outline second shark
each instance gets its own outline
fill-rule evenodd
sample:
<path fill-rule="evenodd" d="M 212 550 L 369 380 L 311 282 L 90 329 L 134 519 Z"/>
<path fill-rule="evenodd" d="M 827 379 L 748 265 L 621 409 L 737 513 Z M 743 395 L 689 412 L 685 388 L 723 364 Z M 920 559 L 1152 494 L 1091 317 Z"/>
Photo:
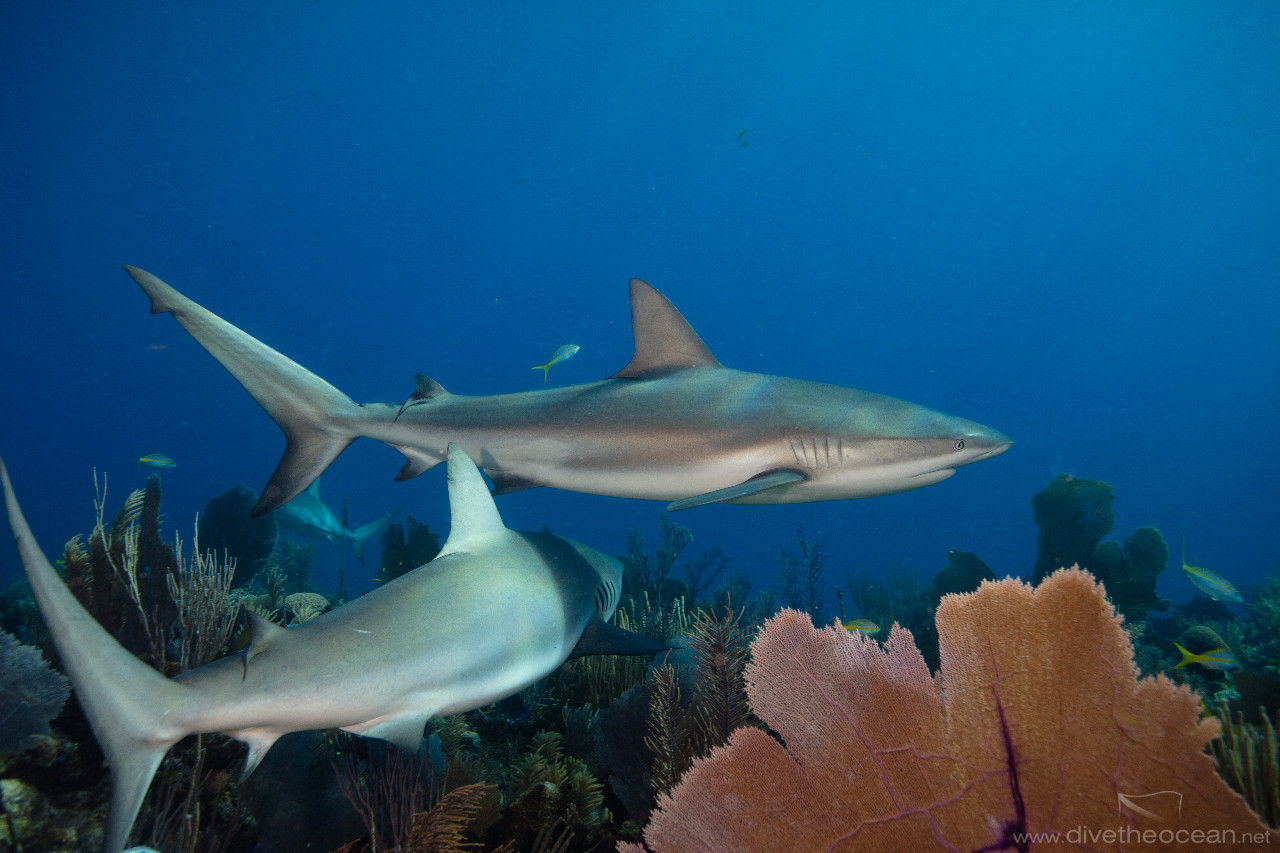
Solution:
<path fill-rule="evenodd" d="M 199 305 L 145 270 L 123 267 L 151 299 L 153 313 L 168 312 L 243 385 L 286 434 L 286 451 L 254 509 L 255 516 L 273 510 L 303 491 L 356 437 L 372 437 L 399 449 L 408 459 L 395 479 L 410 479 L 442 461 L 451 440 L 464 448 L 494 482 L 495 495 L 541 485 L 590 494 L 669 501 L 670 511 L 714 502 L 771 504 L 859 498 L 895 493 L 934 484 L 951 476 L 957 467 L 1001 454 L 1012 440 L 999 431 L 910 402 L 842 386 L 734 370 L 722 366 L 677 309 L 657 290 L 636 278 L 629 283 L 635 353 L 625 368 L 607 379 L 548 390 L 485 396 L 453 395 L 433 380 L 419 374 L 414 392 L 403 405 L 358 404 L 324 380 Z"/>

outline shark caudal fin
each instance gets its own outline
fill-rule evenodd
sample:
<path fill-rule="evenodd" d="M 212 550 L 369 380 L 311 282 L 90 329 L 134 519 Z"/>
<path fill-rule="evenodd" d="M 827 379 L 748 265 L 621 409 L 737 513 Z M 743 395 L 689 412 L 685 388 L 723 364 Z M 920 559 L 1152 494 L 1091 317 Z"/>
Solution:
<path fill-rule="evenodd" d="M 20 509 L 4 464 L 0 459 L 0 473 L 9 521 L 31 591 L 80 703 L 107 758 L 112 778 L 111 805 L 103 842 L 104 853 L 118 853 L 123 849 L 147 788 L 163 756 L 172 744 L 188 733 L 175 722 L 188 717 L 184 687 L 168 680 L 129 653 L 82 607 L 41 552 Z"/>
<path fill-rule="evenodd" d="M 383 529 L 392 519 L 399 515 L 403 508 L 403 506 L 377 520 L 348 531 L 348 537 L 352 542 L 354 551 L 361 563 L 365 562 L 364 547 L 368 540 Z"/>
<path fill-rule="evenodd" d="M 151 313 L 170 312 L 198 343 L 217 359 L 266 411 L 283 431 L 287 439 L 284 454 L 252 513 L 255 517 L 275 509 L 300 493 L 358 436 L 347 426 L 342 425 L 336 416 L 358 412 L 358 406 L 347 396 L 316 375 L 191 300 L 146 271 L 125 264 L 124 268 L 151 300 Z"/>

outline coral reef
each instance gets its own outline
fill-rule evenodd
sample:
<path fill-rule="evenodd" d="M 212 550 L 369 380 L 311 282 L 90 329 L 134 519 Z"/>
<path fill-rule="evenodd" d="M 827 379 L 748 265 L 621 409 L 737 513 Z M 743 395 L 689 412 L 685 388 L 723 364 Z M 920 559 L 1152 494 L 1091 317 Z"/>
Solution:
<path fill-rule="evenodd" d="M 171 674 L 172 668 L 166 666 L 167 642 L 179 612 L 168 591 L 168 576 L 179 571 L 175 552 L 161 539 L 159 521 L 161 493 L 159 476 L 153 475 L 146 482 L 145 487 L 130 494 L 109 527 L 104 520 L 106 493 L 105 480 L 95 500 L 96 523 L 86 545 L 78 535 L 66 544 L 63 557 L 68 585 L 81 603 L 126 649 L 147 659 L 154 668 Z"/>
<path fill-rule="evenodd" d="M 23 644 L 6 632 L 0 631 L 0 753 L 20 752 L 30 748 L 49 736 L 49 723 L 61 710 L 70 692 L 70 685 L 65 677 L 51 669 L 37 648 Z"/>
<path fill-rule="evenodd" d="M 1158 575 L 1167 567 L 1169 551 L 1159 531 L 1151 527 L 1139 528 L 1122 544 L 1101 541 L 1115 523 L 1112 511 L 1113 488 L 1105 482 L 1062 474 L 1056 477 L 1039 493 L 1032 498 L 1033 516 L 1039 528 L 1038 554 L 1031 578 L 1037 583 L 1059 568 L 1076 565 L 1092 573 L 1103 585 L 1118 610 L 1128 621 L 1144 621 L 1149 610 L 1166 611 L 1171 603 L 1157 596 L 1155 590 Z"/>
<path fill-rule="evenodd" d="M 1274 723 L 1264 714 L 1259 715 L 1260 724 L 1253 725 L 1245 721 L 1242 713 L 1230 713 L 1225 703 L 1218 705 L 1217 716 L 1222 726 L 1222 737 L 1211 742 L 1210 746 L 1222 774 L 1234 790 L 1241 794 L 1263 821 L 1273 828 L 1280 828 L 1280 760 L 1276 751 L 1280 745 Z"/>
<path fill-rule="evenodd" d="M 656 601 L 669 604 L 673 598 L 664 598 L 663 593 L 671 571 L 683 551 L 692 541 L 692 535 L 689 529 L 672 521 L 665 514 L 660 517 L 660 540 L 656 553 L 651 557 L 645 547 L 643 533 L 637 529 L 630 529 L 627 534 L 626 553 L 619 558 L 623 566 L 623 592 L 637 598 L 646 593 Z"/>
<path fill-rule="evenodd" d="M 254 490 L 241 484 L 236 485 L 209 500 L 199 518 L 197 536 L 204 546 L 215 554 L 223 553 L 225 561 L 234 562 L 236 569 L 231 586 L 241 586 L 263 569 L 274 551 L 278 538 L 278 526 L 273 512 L 253 519 L 250 515 L 259 497 Z"/>
<path fill-rule="evenodd" d="M 937 611 L 942 671 L 932 677 L 907 631 L 896 627 L 884 644 L 833 627 L 817 631 L 804 615 L 788 610 L 771 620 L 754 643 L 747 675 L 751 708 L 787 743 L 785 748 L 759 728 L 743 727 L 733 734 L 727 746 L 694 764 L 670 797 L 663 797 L 644 835 L 645 845 L 622 845 L 624 853 L 702 849 L 753 851 L 789 849 L 860 850 L 1031 849 L 1030 832 L 1067 832 L 1084 827 L 1117 827 L 1131 834 L 1131 846 L 1167 827 L 1158 814 L 1174 804 L 1144 798 L 1136 809 L 1124 799 L 1173 789 L 1181 796 L 1179 831 L 1253 833 L 1265 840 L 1266 828 L 1217 774 L 1205 747 L 1220 731 L 1213 718 L 1201 720 L 1195 694 L 1163 678 L 1137 679 L 1128 634 L 1089 574 L 1076 569 L 1057 572 L 1034 588 L 1017 581 L 986 582 L 973 594 L 946 597 Z M 1221 849 L 1252 849 L 1252 844 L 1238 841 Z"/>
<path fill-rule="evenodd" d="M 417 521 L 409 515 L 403 524 L 396 522 L 390 522 L 380 535 L 382 547 L 380 568 L 377 578 L 378 582 L 385 583 L 429 562 L 439 553 L 441 545 L 438 535 L 431 531 L 429 525 Z"/>
<path fill-rule="evenodd" d="M 796 553 L 784 550 L 779 553 L 778 574 L 781 600 L 785 606 L 804 611 L 817 623 L 822 620 L 827 588 L 825 577 L 826 545 L 826 536 L 808 537 L 801 528 L 796 533 Z"/>

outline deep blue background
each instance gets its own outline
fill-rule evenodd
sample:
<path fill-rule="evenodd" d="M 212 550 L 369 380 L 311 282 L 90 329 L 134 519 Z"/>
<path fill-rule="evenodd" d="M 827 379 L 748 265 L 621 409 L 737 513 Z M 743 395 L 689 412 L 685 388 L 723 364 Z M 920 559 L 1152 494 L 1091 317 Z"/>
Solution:
<path fill-rule="evenodd" d="M 168 317 L 154 317 L 118 263 L 143 266 L 362 401 L 403 400 L 420 370 L 459 394 L 537 387 L 536 365 L 567 341 L 583 350 L 550 374 L 562 384 L 611 375 L 631 357 L 626 279 L 641 276 L 667 293 L 725 365 L 868 388 L 970 418 L 1012 434 L 1015 448 L 925 490 L 863 501 L 778 507 L 706 507 L 676 515 L 696 536 L 692 551 L 719 545 L 765 587 L 798 528 L 829 535 L 829 578 L 896 565 L 932 575 L 952 548 L 975 550 L 1001 574 L 1028 572 L 1036 554 L 1029 500 L 1059 470 L 1114 483 L 1117 539 L 1143 523 L 1159 526 L 1175 549 L 1185 535 L 1192 560 L 1246 583 L 1277 567 L 1280 266 L 1280 7 L 1273 3 L 805 3 L 308 4 L 8 3 L 0 14 L 0 73 L 6 129 L 0 140 L 6 274 L 0 448 L 46 552 L 90 526 L 93 468 L 110 474 L 112 507 L 143 479 L 132 463 L 143 452 L 166 452 L 180 463 L 164 476 L 166 520 L 185 535 L 207 498 L 240 480 L 260 490 L 284 443 L 255 403 Z M 359 441 L 324 476 L 324 495 L 336 508 L 347 495 L 355 524 L 398 506 L 447 529 L 442 471 L 395 485 L 399 453 Z M 619 553 L 629 526 L 656 536 L 660 504 L 533 490 L 499 500 L 509 526 L 554 530 Z M 1185 600 L 1193 588 L 1169 571 L 1161 593 Z M 17 573 L 14 552 L 0 548 L 0 579 Z"/>

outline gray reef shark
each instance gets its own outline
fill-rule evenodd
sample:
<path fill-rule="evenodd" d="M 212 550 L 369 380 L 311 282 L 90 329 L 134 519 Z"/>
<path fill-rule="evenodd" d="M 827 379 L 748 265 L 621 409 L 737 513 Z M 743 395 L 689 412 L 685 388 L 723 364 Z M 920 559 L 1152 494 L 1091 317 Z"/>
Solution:
<path fill-rule="evenodd" d="M 319 493 L 319 477 L 300 494 L 276 510 L 276 519 L 279 525 L 292 532 L 312 538 L 321 538 L 335 542 L 350 541 L 360 561 L 364 561 L 363 549 L 367 540 L 383 528 L 400 510 L 388 514 L 377 520 L 356 528 L 349 528 L 321 499 Z"/>
<path fill-rule="evenodd" d="M 108 853 L 122 850 L 151 779 L 167 749 L 188 733 L 221 732 L 249 744 L 246 775 L 280 736 L 293 731 L 336 727 L 417 750 L 428 718 L 481 707 L 530 686 L 576 654 L 653 654 L 666 647 L 606 623 L 618 605 L 622 568 L 616 559 L 579 543 L 547 533 L 515 533 L 504 526 L 483 477 L 465 452 L 451 444 L 446 453 L 452 529 L 439 555 L 430 562 L 341 607 L 287 630 L 255 615 L 249 649 L 166 679 L 116 642 L 78 602 L 39 549 L 24 518 L 2 461 L 0 471 L 9 520 L 30 588 L 62 662 L 111 768 L 112 796 L 103 849 Z"/>
<path fill-rule="evenodd" d="M 253 513 L 267 512 L 301 492 L 358 436 L 372 437 L 399 449 L 408 459 L 395 478 L 408 479 L 440 463 L 451 440 L 463 446 L 493 481 L 495 495 L 539 485 L 599 495 L 671 501 L 669 511 L 715 502 L 770 504 L 871 497 L 923 487 L 951 477 L 957 467 L 1001 454 L 1012 442 L 999 431 L 902 400 L 841 386 L 734 370 L 721 365 L 676 308 L 658 290 L 635 278 L 629 283 L 635 356 L 609 379 L 557 388 L 487 396 L 455 395 L 421 374 L 413 393 L 403 405 L 358 404 L 319 377 L 208 311 L 144 270 L 124 267 L 150 298 L 152 313 L 168 312 L 246 388 L 286 434 L 286 449 Z"/>

